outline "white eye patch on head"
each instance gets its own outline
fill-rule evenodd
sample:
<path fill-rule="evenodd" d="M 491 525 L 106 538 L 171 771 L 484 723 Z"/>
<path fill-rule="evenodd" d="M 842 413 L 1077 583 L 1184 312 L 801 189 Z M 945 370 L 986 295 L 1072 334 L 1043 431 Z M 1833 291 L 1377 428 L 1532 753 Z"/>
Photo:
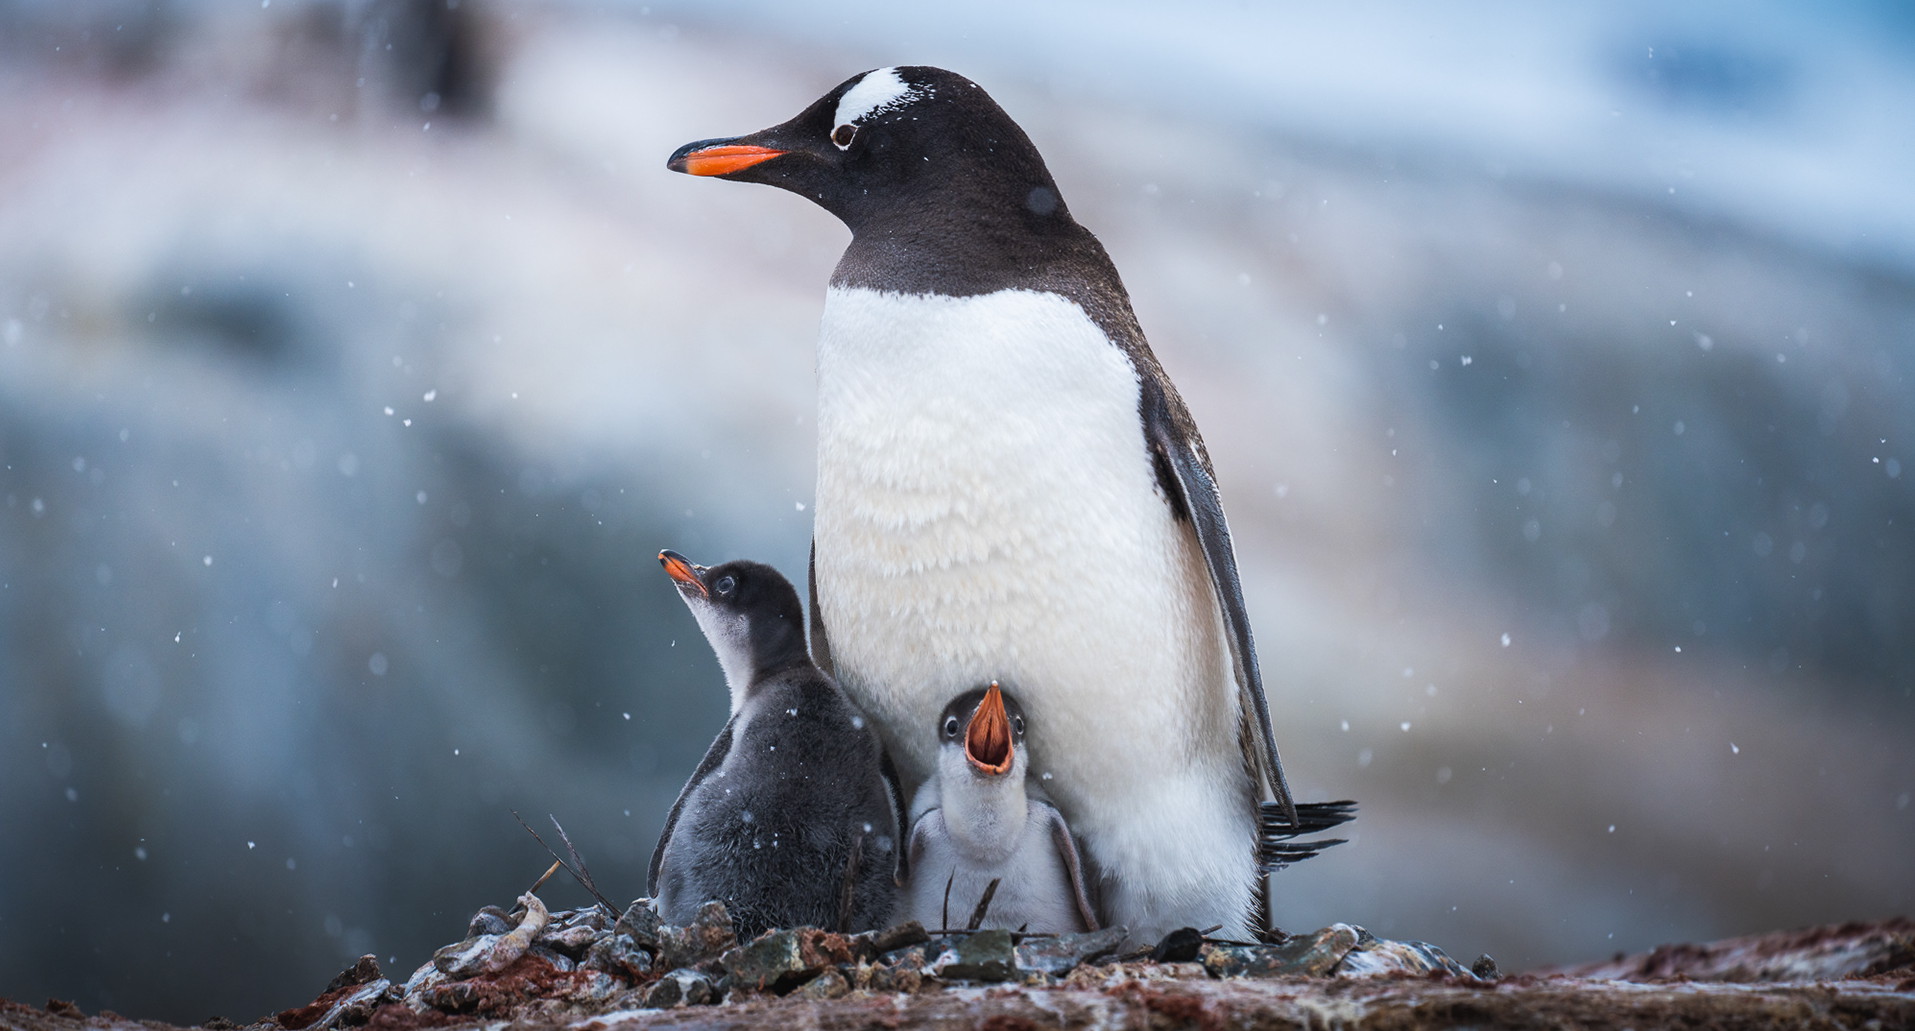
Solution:
<path fill-rule="evenodd" d="M 867 73 L 841 97 L 834 116 L 833 142 L 842 148 L 848 147 L 859 123 L 872 116 L 924 98 L 930 94 L 929 89 L 906 83 L 895 68 L 882 68 Z"/>

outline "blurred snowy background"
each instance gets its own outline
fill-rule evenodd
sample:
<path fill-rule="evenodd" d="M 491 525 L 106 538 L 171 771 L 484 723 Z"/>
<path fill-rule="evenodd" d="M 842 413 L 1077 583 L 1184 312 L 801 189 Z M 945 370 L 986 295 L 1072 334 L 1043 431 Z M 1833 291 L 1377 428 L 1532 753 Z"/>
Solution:
<path fill-rule="evenodd" d="M 705 561 L 753 555 L 799 574 L 809 533 L 813 341 L 824 282 L 846 235 L 830 216 L 782 192 L 667 174 L 675 145 L 777 123 L 853 72 L 890 63 L 941 63 L 981 81 L 1037 140 L 1077 214 L 1112 250 L 1154 344 L 1204 426 L 1227 496 L 1286 757 L 1302 797 L 1361 799 L 1352 843 L 1279 876 L 1278 922 L 1294 930 L 1342 919 L 1518 969 L 1653 945 L 1915 909 L 1915 449 L 1915 14 L 1898 2 L 1255 5 L 976 2 L 963 5 L 316 0 L 0 0 L 0 996 L 177 1020 L 255 1016 L 306 1000 L 362 951 L 409 972 L 482 904 L 509 902 L 546 864 L 507 810 L 561 819 L 611 894 L 635 897 L 663 811 L 723 718 L 718 670 L 652 557 L 664 545 Z"/>

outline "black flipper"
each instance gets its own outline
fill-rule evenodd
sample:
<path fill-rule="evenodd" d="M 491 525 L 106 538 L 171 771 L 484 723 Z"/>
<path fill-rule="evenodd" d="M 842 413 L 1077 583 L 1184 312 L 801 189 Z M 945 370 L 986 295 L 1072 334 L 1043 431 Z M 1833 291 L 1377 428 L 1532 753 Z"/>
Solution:
<path fill-rule="evenodd" d="M 897 841 L 914 835 L 915 828 L 907 823 L 907 812 L 900 779 L 888 751 L 880 747 L 880 770 L 891 802 L 897 829 Z M 910 847 L 900 847 L 898 851 L 895 878 L 900 887 L 907 883 L 912 860 Z"/>
<path fill-rule="evenodd" d="M 1245 719 L 1252 722 L 1261 754 L 1249 758 L 1259 778 L 1266 781 L 1278 810 L 1295 826 L 1299 818 L 1279 757 L 1221 497 L 1200 439 L 1178 399 L 1166 395 L 1150 377 L 1143 377 L 1141 404 L 1146 436 L 1161 485 L 1178 514 L 1188 518 L 1194 530 L 1223 616 Z"/>
<path fill-rule="evenodd" d="M 731 746 L 733 728 L 736 716 L 729 719 L 681 791 L 670 810 L 650 861 L 647 879 L 647 894 L 655 898 L 658 886 L 658 878 L 663 856 L 672 833 L 689 796 L 725 760 Z"/>

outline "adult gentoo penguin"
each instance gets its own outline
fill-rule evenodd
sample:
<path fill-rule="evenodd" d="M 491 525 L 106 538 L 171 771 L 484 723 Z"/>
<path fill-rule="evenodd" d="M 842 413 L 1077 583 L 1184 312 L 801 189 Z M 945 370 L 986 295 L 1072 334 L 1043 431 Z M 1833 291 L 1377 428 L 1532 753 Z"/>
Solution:
<path fill-rule="evenodd" d="M 799 596 L 789 582 L 772 567 L 741 561 L 706 569 L 666 550 L 658 557 L 719 657 L 731 693 L 732 716 L 674 803 L 652 857 L 647 884 L 663 920 L 683 925 L 708 899 L 724 900 L 741 935 L 751 936 L 770 928 L 808 925 L 855 932 L 881 926 L 896 906 L 900 815 L 895 785 L 889 782 L 881 746 L 861 713 L 807 656 Z"/>
<path fill-rule="evenodd" d="M 909 789 L 932 774 L 937 742 L 921 733 L 953 695 L 996 676 L 1016 686 L 1033 723 L 1041 776 L 1096 870 L 1105 917 L 1146 941 L 1174 928 L 1216 926 L 1239 938 L 1262 923 L 1259 799 L 1271 800 L 1280 828 L 1298 824 L 1277 751 L 1218 487 L 1194 421 L 1146 343 L 1115 268 L 1094 235 L 1075 222 L 1031 140 L 976 83 L 935 67 L 895 67 L 855 75 L 785 123 L 746 136 L 689 143 L 669 158 L 673 170 L 778 186 L 811 199 L 841 219 L 854 234 L 828 287 L 818 354 L 818 465 L 813 548 L 813 653 L 875 721 Z"/>
<path fill-rule="evenodd" d="M 1100 925 L 1087 892 L 1081 859 L 1066 820 L 1041 793 L 1029 790 L 1025 717 L 1019 704 L 996 683 L 967 692 L 948 703 L 939 720 L 936 771 L 918 791 L 911 807 L 911 828 L 906 847 L 911 874 L 905 888 L 900 919 L 914 919 L 931 929 L 963 926 L 988 893 L 988 905 L 981 926 L 1057 934 L 1097 930 Z"/>

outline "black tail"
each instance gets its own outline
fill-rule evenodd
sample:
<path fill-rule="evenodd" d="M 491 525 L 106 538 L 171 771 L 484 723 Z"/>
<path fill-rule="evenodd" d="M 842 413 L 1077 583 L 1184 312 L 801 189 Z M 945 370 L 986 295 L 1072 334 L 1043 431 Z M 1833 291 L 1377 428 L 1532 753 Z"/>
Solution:
<path fill-rule="evenodd" d="M 1343 824 L 1354 818 L 1357 805 L 1354 801 L 1345 800 L 1333 802 L 1305 803 L 1296 805 L 1297 823 L 1293 826 L 1287 819 L 1280 805 L 1273 802 L 1263 803 L 1260 808 L 1259 845 L 1259 864 L 1263 873 L 1270 873 L 1289 865 L 1312 857 L 1332 846 L 1344 843 L 1348 839 L 1318 839 L 1306 841 L 1293 840 L 1301 835 L 1326 831 Z"/>

